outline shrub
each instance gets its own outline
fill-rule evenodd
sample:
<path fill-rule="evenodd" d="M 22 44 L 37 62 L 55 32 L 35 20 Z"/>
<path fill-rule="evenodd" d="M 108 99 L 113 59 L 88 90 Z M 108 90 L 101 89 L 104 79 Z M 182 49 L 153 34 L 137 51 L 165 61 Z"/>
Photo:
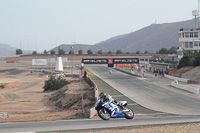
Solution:
<path fill-rule="evenodd" d="M 178 66 L 176 67 L 179 69 L 186 66 L 193 66 L 193 57 L 188 55 L 186 55 L 182 57 L 180 61 Z"/>
<path fill-rule="evenodd" d="M 52 76 L 51 75 L 50 80 L 49 78 L 46 82 L 45 80 L 45 84 L 43 88 L 44 88 L 44 92 L 57 90 L 70 83 L 67 81 L 65 80 L 67 79 L 64 79 L 61 77 L 56 78 Z"/>
<path fill-rule="evenodd" d="M 0 88 L 5 88 L 5 85 L 0 85 Z"/>
<path fill-rule="evenodd" d="M 200 54 L 196 56 L 193 62 L 193 66 L 196 67 L 196 66 L 200 66 Z"/>

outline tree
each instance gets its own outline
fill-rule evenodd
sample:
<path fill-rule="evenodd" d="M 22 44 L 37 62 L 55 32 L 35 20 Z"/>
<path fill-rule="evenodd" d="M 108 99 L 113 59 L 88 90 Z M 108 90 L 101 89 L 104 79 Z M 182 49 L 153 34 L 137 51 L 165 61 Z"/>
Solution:
<path fill-rule="evenodd" d="M 110 51 L 108 51 L 108 55 L 111 55 L 113 53 Z"/>
<path fill-rule="evenodd" d="M 177 54 L 177 47 L 174 46 L 172 47 L 168 50 L 168 54 Z"/>
<path fill-rule="evenodd" d="M 200 66 L 200 54 L 198 54 L 195 58 L 193 64 L 194 67 L 199 66 Z"/>
<path fill-rule="evenodd" d="M 126 52 L 127 56 L 129 53 L 130 52 Z"/>
<path fill-rule="evenodd" d="M 74 51 L 72 50 L 70 50 L 69 53 L 69 55 L 74 55 Z"/>
<path fill-rule="evenodd" d="M 92 55 L 93 54 L 92 50 L 89 50 L 87 51 L 88 55 Z"/>
<path fill-rule="evenodd" d="M 179 69 L 185 66 L 193 66 L 193 57 L 188 55 L 186 55 L 182 57 L 180 61 L 178 66 L 176 67 Z"/>
<path fill-rule="evenodd" d="M 37 51 L 34 51 L 33 50 L 32 55 L 37 55 Z"/>
<path fill-rule="evenodd" d="M 159 50 L 159 54 L 168 54 L 168 50 L 165 48 L 161 48 L 163 49 Z"/>
<path fill-rule="evenodd" d="M 102 55 L 100 54 L 103 54 L 102 50 L 100 50 L 99 49 L 98 54 Z"/>
<path fill-rule="evenodd" d="M 21 55 L 23 52 L 21 49 L 16 49 L 16 55 Z"/>
<path fill-rule="evenodd" d="M 136 51 L 136 54 L 140 54 L 140 51 Z"/>
<path fill-rule="evenodd" d="M 78 54 L 81 55 L 83 54 L 83 50 L 81 49 L 79 49 Z"/>
<path fill-rule="evenodd" d="M 51 50 L 50 54 L 53 55 L 55 55 L 56 52 L 53 50 Z"/>
<path fill-rule="evenodd" d="M 60 49 L 59 52 L 60 56 L 61 55 L 65 54 L 65 50 L 64 49 Z"/>
<path fill-rule="evenodd" d="M 48 53 L 47 50 L 44 50 L 44 54 L 47 54 Z"/>
<path fill-rule="evenodd" d="M 122 54 L 122 50 L 120 49 L 119 48 L 116 52 L 116 54 Z"/>
<path fill-rule="evenodd" d="M 148 54 L 149 53 L 146 49 L 144 52 L 144 54 Z"/>

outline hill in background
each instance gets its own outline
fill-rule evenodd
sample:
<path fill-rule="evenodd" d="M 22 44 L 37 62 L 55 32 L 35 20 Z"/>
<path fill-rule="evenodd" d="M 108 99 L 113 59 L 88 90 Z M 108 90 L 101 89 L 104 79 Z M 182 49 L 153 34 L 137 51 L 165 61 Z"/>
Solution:
<path fill-rule="evenodd" d="M 11 57 L 16 56 L 16 48 L 9 46 L 11 45 L 5 44 L 0 44 L 0 57 Z"/>
<path fill-rule="evenodd" d="M 138 51 L 143 52 L 146 50 L 150 52 L 155 52 L 162 48 L 168 48 L 168 49 L 174 46 L 178 47 L 178 33 L 181 28 L 193 28 L 194 26 L 194 20 L 195 19 L 181 22 L 171 23 L 157 24 L 153 24 L 151 25 L 134 32 L 121 36 L 115 37 L 99 43 L 90 47 L 91 50 L 96 51 L 100 50 L 105 51 L 105 52 L 110 50 L 111 51 L 116 52 L 116 50 L 120 49 L 124 52 L 130 52 L 130 53 Z"/>
<path fill-rule="evenodd" d="M 128 34 L 120 35 L 117 36 L 101 42 L 94 45 L 85 45 L 79 44 L 73 45 L 67 44 L 69 45 L 62 44 L 61 47 L 66 50 L 64 51 L 69 51 L 71 46 L 74 46 L 73 50 L 76 52 L 80 49 L 82 49 L 85 53 L 90 49 L 94 52 L 98 52 L 96 51 L 101 50 L 104 52 L 106 52 L 110 51 L 115 52 L 119 49 L 120 49 L 124 52 L 128 52 L 132 53 L 138 51 L 143 52 L 146 50 L 150 52 L 154 53 L 160 49 L 163 48 L 170 48 L 173 46 L 178 47 L 178 33 L 180 29 L 185 28 L 194 28 L 194 19 L 191 20 L 186 21 L 171 23 L 157 24 L 153 24 L 151 25 L 134 32 Z"/>
<path fill-rule="evenodd" d="M 119 49 L 120 49 L 124 52 L 134 53 L 137 51 L 143 52 L 146 50 L 152 53 L 154 53 L 160 49 L 163 48 L 168 48 L 168 49 L 174 46 L 178 47 L 178 33 L 181 28 L 194 28 L 194 19 L 191 20 L 190 20 L 179 22 L 171 23 L 157 24 L 153 24 L 151 25 L 134 32 L 128 34 L 120 35 L 116 36 L 93 45 L 81 44 L 73 44 L 75 45 L 69 44 L 63 44 L 59 46 L 66 51 L 67 54 L 71 49 L 71 46 L 73 46 L 73 51 L 78 54 L 78 50 L 82 49 L 83 53 L 87 53 L 87 50 L 93 50 L 91 51 L 96 52 L 99 50 L 103 50 L 101 51 L 106 52 L 110 51 L 115 52 Z M 16 56 L 15 53 L 16 48 L 10 47 L 9 45 L 5 44 L 0 44 L 0 57 L 11 56 Z M 54 50 L 57 54 L 58 48 L 59 47 L 55 47 L 48 51 Z"/>

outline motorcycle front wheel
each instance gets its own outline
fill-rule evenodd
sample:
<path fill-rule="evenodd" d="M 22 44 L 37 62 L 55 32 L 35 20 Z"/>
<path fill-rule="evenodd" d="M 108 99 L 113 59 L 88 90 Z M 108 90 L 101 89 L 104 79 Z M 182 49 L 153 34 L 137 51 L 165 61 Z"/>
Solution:
<path fill-rule="evenodd" d="M 126 111 L 124 112 L 126 120 L 127 119 L 133 119 L 134 117 L 134 113 L 131 109 L 127 108 L 125 109 L 129 111 Z"/>
<path fill-rule="evenodd" d="M 103 108 L 102 108 L 97 111 L 100 118 L 104 120 L 109 120 L 111 116 L 110 115 L 110 114 L 107 109 Z"/>

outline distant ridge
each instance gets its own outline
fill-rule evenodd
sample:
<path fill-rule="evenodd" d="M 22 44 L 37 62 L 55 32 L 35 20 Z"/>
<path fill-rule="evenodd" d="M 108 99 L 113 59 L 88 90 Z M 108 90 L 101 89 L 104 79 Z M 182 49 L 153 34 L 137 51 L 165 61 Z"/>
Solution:
<path fill-rule="evenodd" d="M 194 19 L 191 20 L 190 20 L 179 22 L 170 23 L 156 24 L 152 24 L 137 31 L 128 34 L 120 35 L 111 38 L 98 43 L 94 45 L 88 45 L 80 44 L 72 45 L 62 44 L 61 47 L 65 49 L 67 51 L 69 51 L 71 46 L 74 46 L 73 50 L 76 52 L 80 49 L 81 49 L 86 53 L 90 48 L 93 52 L 97 52 L 99 50 L 103 50 L 101 51 L 106 52 L 110 51 L 115 52 L 119 49 L 120 49 L 124 52 L 128 52 L 132 53 L 138 51 L 143 52 L 146 50 L 150 52 L 154 53 L 160 49 L 163 48 L 168 48 L 168 49 L 174 46 L 178 47 L 178 33 L 181 28 L 194 28 Z"/>
<path fill-rule="evenodd" d="M 87 51 L 91 46 L 92 45 L 82 44 L 62 44 L 59 46 L 54 48 L 48 51 L 49 52 L 52 50 L 54 50 L 57 54 L 58 52 L 58 47 L 60 47 L 60 48 L 65 50 L 66 54 L 68 54 L 71 49 L 76 53 L 79 53 L 77 52 L 81 49 L 82 50 L 84 50 L 82 51 L 86 53 Z M 73 49 L 71 48 L 73 45 Z"/>
<path fill-rule="evenodd" d="M 139 50 L 141 52 L 145 52 L 143 51 L 148 50 L 150 52 L 155 52 L 162 48 L 170 48 L 174 46 L 178 47 L 178 33 L 181 28 L 194 28 L 194 19 L 191 20 L 190 20 L 179 22 L 171 23 L 157 24 L 153 24 L 151 25 L 134 32 L 120 36 L 109 39 L 91 46 L 90 49 L 94 51 L 102 50 L 103 51 L 111 51 L 116 52 L 116 50 L 120 49 L 124 52 L 135 52 Z"/>
<path fill-rule="evenodd" d="M 106 52 L 110 51 L 115 52 L 120 48 L 123 52 L 127 52 L 134 53 L 137 51 L 143 52 L 146 50 L 152 53 L 154 53 L 160 49 L 163 48 L 168 48 L 168 49 L 174 46 L 178 47 L 178 33 L 181 28 L 194 28 L 194 19 L 190 20 L 171 23 L 156 24 L 152 24 L 137 31 L 127 34 L 119 35 L 106 40 L 105 40 L 93 45 L 83 44 L 61 44 L 60 47 L 66 51 L 67 54 L 71 49 L 71 46 L 73 46 L 73 51 L 78 54 L 78 50 L 82 49 L 84 54 L 88 52 L 86 51 L 90 49 L 94 52 L 96 52 L 99 50 L 103 50 L 101 51 Z M 0 57 L 4 57 L 15 56 L 16 48 L 9 46 L 11 45 L 5 44 L 0 44 Z M 58 48 L 59 47 L 55 47 L 48 51 L 54 50 L 57 54 Z M 22 49 L 24 53 L 26 52 Z"/>
<path fill-rule="evenodd" d="M 0 57 L 12 57 L 16 56 L 16 48 L 9 46 L 11 45 L 5 44 L 0 44 Z"/>

